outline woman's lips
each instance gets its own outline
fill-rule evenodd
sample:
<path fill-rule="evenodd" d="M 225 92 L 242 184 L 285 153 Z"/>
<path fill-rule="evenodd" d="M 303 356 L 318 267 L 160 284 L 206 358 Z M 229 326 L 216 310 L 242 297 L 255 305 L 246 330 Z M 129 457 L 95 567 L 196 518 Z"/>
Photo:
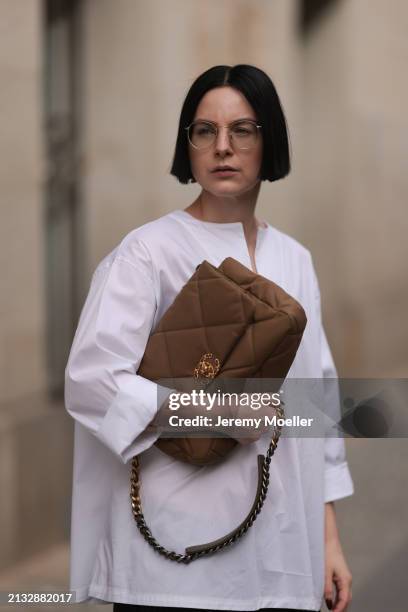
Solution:
<path fill-rule="evenodd" d="M 233 175 L 237 173 L 238 172 L 237 170 L 227 169 L 225 170 L 216 170 L 212 172 L 215 175 L 221 177 L 228 177 Z"/>

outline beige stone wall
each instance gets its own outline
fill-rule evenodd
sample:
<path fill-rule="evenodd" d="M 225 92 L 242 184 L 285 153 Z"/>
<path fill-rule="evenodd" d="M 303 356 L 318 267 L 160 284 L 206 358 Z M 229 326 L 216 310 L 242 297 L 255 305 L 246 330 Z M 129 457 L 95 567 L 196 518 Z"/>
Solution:
<path fill-rule="evenodd" d="M 349 82 L 348 113 L 351 120 L 348 173 L 350 178 L 346 213 L 349 232 L 345 254 L 350 275 L 348 282 L 354 310 L 360 313 L 361 359 L 366 371 L 386 375 L 408 376 L 408 326 L 405 319 L 408 305 L 407 263 L 408 259 L 408 214 L 407 210 L 408 176 L 407 168 L 408 152 L 407 136 L 408 130 L 408 82 L 405 74 L 408 61 L 408 46 L 406 32 L 408 21 L 408 4 L 402 0 L 385 3 L 380 0 L 352 2 L 348 0 L 347 9 L 349 50 L 350 57 L 348 76 Z"/>
<path fill-rule="evenodd" d="M 303 57 L 305 93 L 304 138 L 303 146 L 304 196 L 303 224 L 305 241 L 313 250 L 324 297 L 325 319 L 340 373 L 351 376 L 406 376 L 408 371 L 406 310 L 408 305 L 408 288 L 405 269 L 408 256 L 406 233 L 407 224 L 406 201 L 408 190 L 408 175 L 406 171 L 408 86 L 405 74 L 408 52 L 404 25 L 408 17 L 408 5 L 402 1 L 385 2 L 361 0 L 345 0 L 336 4 L 336 10 L 328 12 L 306 40 Z"/>
<path fill-rule="evenodd" d="M 55 405 L 47 401 L 45 362 L 45 320 L 44 263 L 45 240 L 43 187 L 44 174 L 42 63 L 42 3 L 38 0 L 23 2 L 0 0 L 0 70 L 1 92 L 0 135 L 0 183 L 1 187 L 0 218 L 1 237 L 0 244 L 1 288 L 0 297 L 0 570 L 68 536 L 70 502 L 66 495 L 70 488 L 72 445 L 72 426 L 61 404 Z"/>
<path fill-rule="evenodd" d="M 44 274 L 44 240 L 42 186 L 43 172 L 41 43 L 41 0 L 31 0 L 27 2 L 15 2 L 11 0 L 0 0 L 0 48 L 1 105 L 0 122 L 0 180 L 2 195 L 0 203 L 1 229 L 0 252 L 0 262 L 2 273 L 0 307 L 0 403 L 45 388 L 44 328 L 45 323 Z"/>

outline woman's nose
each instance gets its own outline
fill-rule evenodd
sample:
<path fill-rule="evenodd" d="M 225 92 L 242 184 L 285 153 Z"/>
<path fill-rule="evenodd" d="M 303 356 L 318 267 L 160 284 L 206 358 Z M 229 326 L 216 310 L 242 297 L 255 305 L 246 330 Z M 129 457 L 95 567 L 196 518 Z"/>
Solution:
<path fill-rule="evenodd" d="M 231 142 L 229 134 L 229 131 L 227 127 L 218 127 L 218 132 L 215 143 L 215 152 L 220 153 L 232 152 L 231 147 Z"/>

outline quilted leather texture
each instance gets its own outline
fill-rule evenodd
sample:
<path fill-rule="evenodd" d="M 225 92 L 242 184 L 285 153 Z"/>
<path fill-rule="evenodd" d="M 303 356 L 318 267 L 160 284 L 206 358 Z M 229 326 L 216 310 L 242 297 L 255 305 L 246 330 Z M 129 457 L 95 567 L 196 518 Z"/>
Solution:
<path fill-rule="evenodd" d="M 192 378 L 197 365 L 204 354 L 211 353 L 219 359 L 220 367 L 217 377 L 255 377 L 284 379 L 294 359 L 306 325 L 306 316 L 303 307 L 275 283 L 250 270 L 232 258 L 226 258 L 217 269 L 205 260 L 197 268 L 163 316 L 156 329 L 149 338 L 138 372 L 145 377 L 155 381 L 168 378 Z M 205 451 L 212 439 L 188 438 L 168 439 L 162 438 L 155 443 L 160 449 L 180 459 L 200 465 L 217 461 L 236 445 L 236 441 L 228 438 L 214 438 L 215 446 L 203 461 Z M 194 459 L 194 449 L 198 451 Z"/>

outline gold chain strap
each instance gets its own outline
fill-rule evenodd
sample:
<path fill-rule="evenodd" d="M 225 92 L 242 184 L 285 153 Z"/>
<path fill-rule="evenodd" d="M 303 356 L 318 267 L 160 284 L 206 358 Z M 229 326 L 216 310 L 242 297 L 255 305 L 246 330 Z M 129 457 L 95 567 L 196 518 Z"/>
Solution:
<path fill-rule="evenodd" d="M 161 555 L 170 560 L 186 564 L 207 555 L 213 554 L 234 543 L 245 534 L 255 521 L 260 512 L 265 501 L 269 484 L 269 470 L 272 457 L 276 450 L 282 427 L 277 425 L 265 456 L 259 454 L 259 477 L 258 488 L 254 504 L 248 516 L 240 526 L 222 539 L 208 545 L 196 546 L 186 550 L 184 555 L 165 548 L 155 539 L 146 523 L 143 513 L 140 495 L 140 464 L 137 456 L 133 457 L 131 471 L 131 490 L 130 494 L 132 511 L 139 531 L 148 543 Z M 278 419 L 284 417 L 284 409 L 279 405 L 276 409 Z"/>

